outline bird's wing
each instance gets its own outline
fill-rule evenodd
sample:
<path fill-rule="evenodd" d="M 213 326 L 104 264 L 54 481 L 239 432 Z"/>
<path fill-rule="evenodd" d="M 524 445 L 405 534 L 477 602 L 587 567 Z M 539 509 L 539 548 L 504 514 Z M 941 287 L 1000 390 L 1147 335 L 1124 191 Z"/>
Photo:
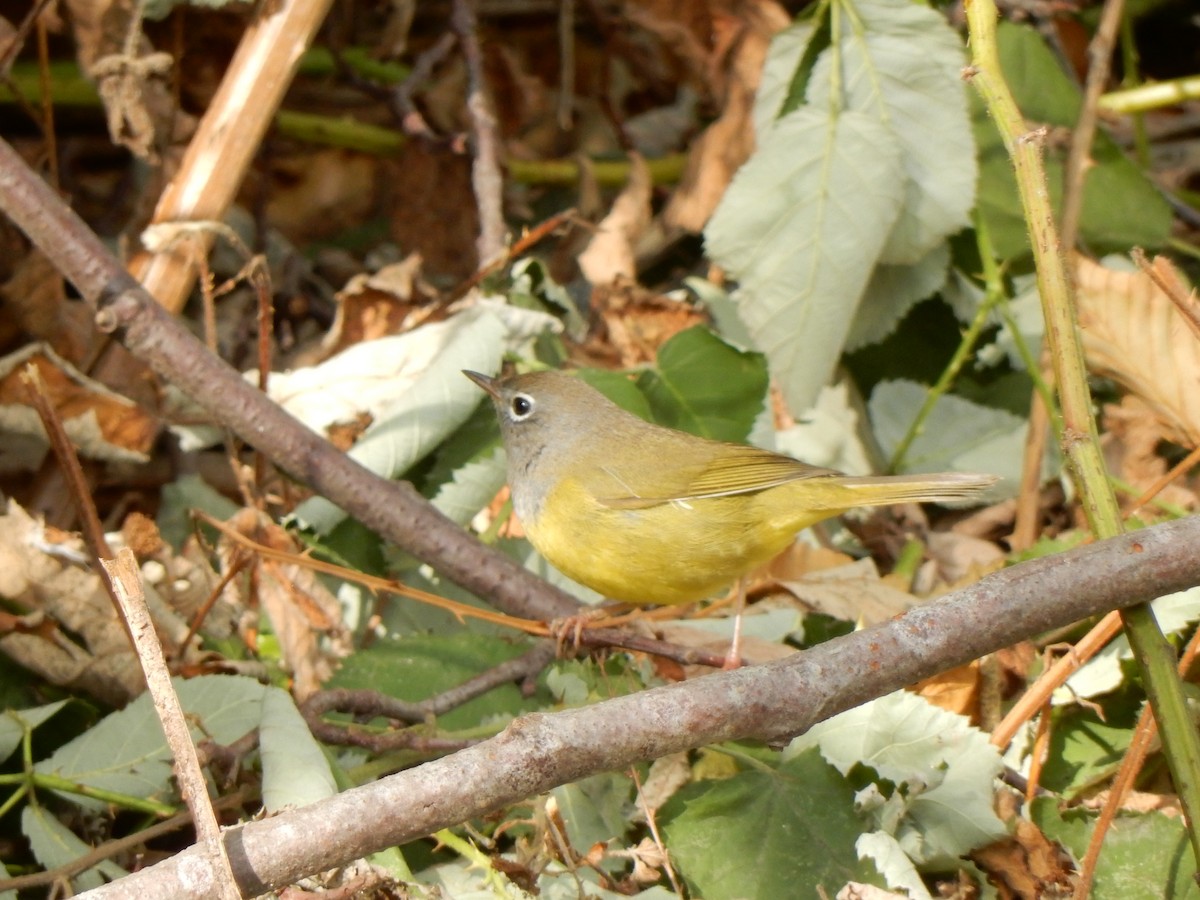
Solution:
<path fill-rule="evenodd" d="M 834 470 L 811 466 L 790 457 L 753 447 L 734 444 L 716 444 L 720 449 L 698 464 L 680 466 L 678 482 L 667 496 L 641 496 L 631 490 L 628 494 L 600 498 L 601 505 L 617 509 L 639 509 L 666 503 L 685 503 L 692 500 L 753 493 L 797 480 L 842 474 Z"/>

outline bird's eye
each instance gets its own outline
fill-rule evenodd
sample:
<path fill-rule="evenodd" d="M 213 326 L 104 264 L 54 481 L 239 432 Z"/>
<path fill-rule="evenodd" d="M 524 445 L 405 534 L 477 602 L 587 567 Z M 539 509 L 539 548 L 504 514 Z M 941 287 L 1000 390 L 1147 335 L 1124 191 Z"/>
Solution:
<path fill-rule="evenodd" d="M 514 420 L 519 421 L 525 419 L 532 413 L 534 406 L 533 398 L 525 394 L 517 394 L 512 398 L 510 406 Z"/>

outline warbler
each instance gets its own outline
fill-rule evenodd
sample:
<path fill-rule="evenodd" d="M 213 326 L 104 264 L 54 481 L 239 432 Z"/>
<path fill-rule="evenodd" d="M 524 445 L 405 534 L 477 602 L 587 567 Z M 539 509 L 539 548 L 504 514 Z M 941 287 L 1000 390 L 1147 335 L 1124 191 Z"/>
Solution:
<path fill-rule="evenodd" d="M 894 476 L 850 476 L 752 446 L 707 439 L 651 423 L 623 410 L 585 382 L 560 372 L 545 371 L 494 378 L 466 370 L 465 374 L 490 395 L 499 419 L 514 510 L 534 548 L 564 574 L 610 598 L 635 604 L 678 604 L 711 596 L 784 550 L 803 528 L 856 507 L 915 502 L 959 501 L 973 498 L 998 480 L 992 475 L 949 473 Z"/>

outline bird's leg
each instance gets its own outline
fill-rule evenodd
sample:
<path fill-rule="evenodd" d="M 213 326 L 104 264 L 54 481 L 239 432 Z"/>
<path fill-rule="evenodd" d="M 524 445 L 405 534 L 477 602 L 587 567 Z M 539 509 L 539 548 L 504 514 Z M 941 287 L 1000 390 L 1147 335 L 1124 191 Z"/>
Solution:
<path fill-rule="evenodd" d="M 628 609 L 629 604 L 607 601 L 600 606 L 584 609 L 577 613 L 548 623 L 550 635 L 555 641 L 558 656 L 563 656 L 564 645 L 570 646 L 572 653 L 580 648 L 582 631 L 586 628 L 605 624 L 605 620 Z"/>
<path fill-rule="evenodd" d="M 726 671 L 736 669 L 742 666 L 741 651 L 742 625 L 743 615 L 746 603 L 746 579 L 744 575 L 738 579 L 735 585 L 734 612 L 734 629 L 731 643 L 722 668 Z"/>

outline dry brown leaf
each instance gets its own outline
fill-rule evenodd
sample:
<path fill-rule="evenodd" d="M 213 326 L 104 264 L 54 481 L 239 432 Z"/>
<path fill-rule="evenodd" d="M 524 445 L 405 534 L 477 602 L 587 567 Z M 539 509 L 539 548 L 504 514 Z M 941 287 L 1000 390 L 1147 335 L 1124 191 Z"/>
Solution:
<path fill-rule="evenodd" d="M 926 545 L 928 556 L 935 565 L 939 576 L 944 583 L 955 584 L 973 576 L 978 577 L 1003 565 L 1005 560 L 1005 553 L 992 541 L 954 532 L 933 531 L 927 536 Z"/>
<path fill-rule="evenodd" d="M 0 595 L 8 607 L 23 611 L 25 615 L 9 620 L 0 640 L 0 650 L 20 665 L 54 685 L 83 692 L 111 705 L 123 705 L 145 688 L 142 672 L 124 629 L 98 576 L 78 563 L 90 557 L 79 538 L 51 539 L 43 525 L 11 500 L 0 520 Z M 158 631 L 168 638 L 182 638 L 187 626 L 148 590 L 147 599 Z"/>
<path fill-rule="evenodd" d="M 978 660 L 941 673 L 917 683 L 911 690 L 933 704 L 954 713 L 968 717 L 974 722 L 979 721 L 980 687 L 980 669 Z"/>
<path fill-rule="evenodd" d="M 1076 264 L 1077 299 L 1082 338 L 1090 370 L 1114 379 L 1134 395 L 1139 396 L 1161 421 L 1164 436 L 1187 447 L 1200 443 L 1200 345 L 1171 300 L 1142 272 L 1118 272 L 1081 257 Z"/>
<path fill-rule="evenodd" d="M 1182 816 L 1182 810 L 1177 794 L 1163 794 L 1141 791 L 1127 791 L 1120 805 L 1122 811 L 1138 813 L 1160 812 L 1170 817 L 1177 818 Z M 1111 791 L 1107 789 L 1082 799 L 1080 805 L 1087 809 L 1100 810 L 1107 802 Z"/>
<path fill-rule="evenodd" d="M 918 604 L 919 600 L 915 596 L 891 586 L 881 579 L 873 561 L 865 559 L 838 568 L 815 572 L 796 580 L 782 580 L 778 583 L 809 609 L 838 619 L 870 625 L 887 620 Z"/>
<path fill-rule="evenodd" d="M 52 405 L 63 422 L 66 432 L 82 457 L 93 459 L 139 463 L 145 462 L 158 432 L 159 423 L 138 406 L 80 372 L 44 344 L 36 342 L 0 360 L 0 460 L 0 471 L 17 471 L 37 469 L 48 448 L 40 420 L 28 402 L 28 392 L 20 375 L 30 365 L 36 368 Z"/>
<path fill-rule="evenodd" d="M 17 326 L 30 338 L 46 342 L 62 357 L 74 365 L 85 366 L 89 355 L 95 348 L 96 332 L 91 308 L 85 303 L 67 301 L 62 277 L 44 254 L 34 248 L 16 263 L 11 278 L 0 287 L 0 299 L 3 305 L 4 317 Z"/>
<path fill-rule="evenodd" d="M 689 303 L 667 297 L 644 288 L 626 279 L 619 279 L 614 283 L 597 287 L 592 292 L 591 304 L 593 313 L 603 327 L 594 329 L 581 353 L 593 361 L 603 363 L 608 367 L 633 368 L 655 360 L 659 347 L 677 333 L 707 320 L 703 313 Z"/>
<path fill-rule="evenodd" d="M 354 276 L 335 296 L 338 303 L 334 321 L 322 344 L 320 357 L 303 361 L 305 365 L 312 365 L 330 357 L 351 345 L 407 330 L 416 324 L 413 314 L 435 295 L 435 291 L 420 278 L 422 259 L 419 253 L 413 253 L 400 262 L 385 266 L 374 273 Z"/>
<path fill-rule="evenodd" d="M 1102 443 L 1108 469 L 1140 492 L 1148 488 L 1162 477 L 1168 469 L 1167 460 L 1157 451 L 1163 436 L 1160 417 L 1147 407 L 1144 401 L 1135 396 L 1126 395 L 1119 404 L 1109 404 L 1104 407 Z M 1157 495 L 1158 499 L 1183 507 L 1194 508 L 1199 500 L 1195 492 L 1176 482 L 1165 486 Z"/>
<path fill-rule="evenodd" d="M 1028 819 L 1016 818 L 1014 836 L 994 843 L 971 853 L 970 857 L 988 874 L 989 880 L 998 890 L 1001 897 L 1025 900 L 1041 900 L 1046 897 L 1067 896 L 1074 879 L 1074 869 L 1067 854 L 1055 843 L 1051 841 Z"/>
<path fill-rule="evenodd" d="M 297 244 L 330 236 L 362 224 L 378 203 L 381 162 L 365 155 L 345 150 L 327 150 L 271 159 L 271 186 L 267 192 L 266 217 L 269 223 Z M 255 196 L 249 190 L 262 191 L 261 186 L 245 185 L 247 208 L 254 208 Z"/>
<path fill-rule="evenodd" d="M 586 248 L 578 257 L 579 267 L 584 277 L 593 285 L 609 285 L 621 279 L 634 281 L 636 277 L 635 245 L 651 221 L 651 205 L 652 177 L 644 159 L 640 155 L 632 154 L 629 181 L 615 201 L 608 215 L 600 222 Z"/>
<path fill-rule="evenodd" d="M 312 570 L 300 565 L 264 560 L 258 562 L 256 576 L 250 583 L 256 588 L 254 598 L 266 612 L 279 645 L 284 664 L 293 675 L 293 694 L 301 700 L 313 693 L 332 673 L 334 660 L 349 652 L 349 634 L 341 619 L 341 609 L 337 599 L 323 584 Z M 286 530 L 276 524 L 258 510 L 242 509 L 227 521 L 234 530 L 274 549 L 301 555 L 302 549 Z M 226 537 L 217 546 L 224 571 L 242 551 Z M 230 583 L 230 590 L 246 590 L 245 581 L 236 579 Z"/>
<path fill-rule="evenodd" d="M 754 148 L 753 107 L 768 47 L 773 36 L 791 22 L 784 8 L 771 0 L 758 0 L 752 3 L 739 3 L 731 11 L 715 16 L 716 47 L 711 57 L 712 83 L 720 88 L 715 92 L 722 97 L 720 115 L 693 144 L 684 175 L 664 212 L 664 219 L 668 226 L 695 232 L 701 231 L 722 197 L 735 171 L 748 159 Z"/>

